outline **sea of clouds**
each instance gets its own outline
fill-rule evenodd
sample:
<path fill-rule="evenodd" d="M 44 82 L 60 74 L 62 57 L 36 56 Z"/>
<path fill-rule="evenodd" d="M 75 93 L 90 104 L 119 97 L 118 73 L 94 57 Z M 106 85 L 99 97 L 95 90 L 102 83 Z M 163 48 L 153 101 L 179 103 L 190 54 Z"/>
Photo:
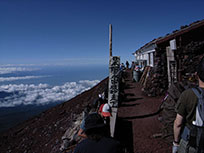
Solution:
<path fill-rule="evenodd" d="M 78 82 L 68 82 L 60 86 L 51 86 L 47 84 L 40 84 L 36 85 L 32 84 L 24 84 L 16 85 L 18 84 L 1 85 L 0 88 L 0 92 L 3 92 L 5 96 L 1 97 L 0 100 L 0 107 L 12 107 L 22 105 L 32 105 L 30 104 L 39 105 L 44 105 L 49 103 L 58 102 L 63 102 L 68 100 L 85 91 L 90 89 L 92 87 L 99 83 L 99 80 L 92 80 L 94 81 L 86 80 L 82 80 Z"/>
<path fill-rule="evenodd" d="M 55 86 L 47 84 L 42 83 L 38 84 L 15 84 L 11 81 L 30 79 L 34 79 L 39 78 L 46 77 L 48 76 L 22 76 L 20 77 L 0 77 L 0 82 L 6 82 L 5 84 L 1 85 L 0 86 L 0 107 L 13 107 L 21 105 L 43 105 L 51 103 L 62 102 L 66 101 L 87 90 L 94 86 L 100 82 L 99 80 L 83 80 L 75 82 L 67 82 L 62 85 L 58 86 L 58 85 Z M 33 71 L 39 70 L 35 68 L 25 67 L 10 67 L 12 66 L 6 67 L 1 67 L 0 65 L 0 74 L 6 74 L 18 72 Z"/>

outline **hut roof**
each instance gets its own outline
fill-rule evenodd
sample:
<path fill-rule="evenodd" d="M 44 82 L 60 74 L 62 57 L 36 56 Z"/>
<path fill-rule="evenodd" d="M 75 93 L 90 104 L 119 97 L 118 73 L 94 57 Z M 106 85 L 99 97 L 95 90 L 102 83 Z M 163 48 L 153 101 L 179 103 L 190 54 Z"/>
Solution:
<path fill-rule="evenodd" d="M 157 45 L 164 42 L 171 40 L 177 37 L 178 36 L 179 36 L 190 31 L 200 27 L 203 26 L 204 26 L 204 18 L 203 20 L 197 21 L 190 24 L 189 25 L 181 26 L 179 30 L 174 30 L 172 33 L 168 34 L 167 34 L 163 37 L 161 37 L 154 39 L 143 46 L 134 52 L 133 54 L 137 52 L 141 52 L 139 53 L 146 51 L 148 51 L 148 49 L 156 48 Z"/>

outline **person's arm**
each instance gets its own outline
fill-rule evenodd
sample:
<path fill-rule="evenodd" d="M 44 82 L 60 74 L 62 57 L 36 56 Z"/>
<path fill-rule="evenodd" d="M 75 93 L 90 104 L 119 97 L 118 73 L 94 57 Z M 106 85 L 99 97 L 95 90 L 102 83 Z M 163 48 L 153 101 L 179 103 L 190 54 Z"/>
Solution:
<path fill-rule="evenodd" d="M 178 113 L 174 122 L 174 128 L 173 126 L 174 130 L 174 138 L 172 150 L 172 153 L 177 153 L 178 151 L 179 144 L 181 132 L 182 125 L 183 121 L 183 117 L 180 115 Z"/>
<path fill-rule="evenodd" d="M 181 115 L 177 114 L 176 118 L 174 122 L 174 142 L 178 144 L 180 140 L 181 128 L 182 128 L 183 118 Z"/>
<path fill-rule="evenodd" d="M 77 134 L 79 136 L 83 138 L 86 138 L 87 137 L 85 133 L 84 134 L 85 124 L 85 117 L 82 121 L 81 126 L 80 124 L 80 128 Z"/>
<path fill-rule="evenodd" d="M 77 134 L 79 134 L 77 135 L 83 138 L 87 138 L 86 134 L 84 132 L 83 134 L 83 129 L 80 128 Z"/>

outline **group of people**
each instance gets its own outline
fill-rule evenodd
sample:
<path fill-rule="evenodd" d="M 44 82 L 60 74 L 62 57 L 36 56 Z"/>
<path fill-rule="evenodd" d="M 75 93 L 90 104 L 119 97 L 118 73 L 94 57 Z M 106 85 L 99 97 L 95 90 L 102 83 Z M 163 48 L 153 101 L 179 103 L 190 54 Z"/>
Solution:
<path fill-rule="evenodd" d="M 109 126 L 110 121 L 109 120 L 111 116 L 111 108 L 109 104 L 107 102 L 103 94 L 99 94 L 99 99 L 94 103 L 95 107 L 96 107 L 94 112 L 90 111 L 84 115 L 80 128 L 77 134 L 80 137 L 84 139 L 75 147 L 74 153 L 119 153 L 121 152 L 120 143 L 112 138 L 110 138 L 110 124 Z"/>
<path fill-rule="evenodd" d="M 174 138 L 172 150 L 172 153 L 204 153 L 204 57 L 203 57 L 197 67 L 196 76 L 197 74 L 198 83 L 198 87 L 185 90 L 181 95 L 177 103 L 176 110 L 177 113 L 176 118 L 174 122 Z"/>
<path fill-rule="evenodd" d="M 130 62 L 126 61 L 126 67 L 123 62 L 122 64 L 121 62 L 120 69 L 122 71 L 129 69 L 131 70 L 132 77 L 132 81 L 134 82 L 138 82 L 140 78 L 141 74 L 141 69 L 140 65 L 136 62 L 132 61 L 130 68 L 129 67 L 129 63 Z"/>
<path fill-rule="evenodd" d="M 129 69 L 129 62 L 127 60 L 125 64 L 123 63 L 121 63 L 120 67 L 120 71 L 121 70 Z M 126 67 L 125 65 L 126 63 Z"/>
<path fill-rule="evenodd" d="M 176 110 L 177 114 L 174 123 L 174 138 L 172 150 L 172 153 L 204 153 L 204 56 L 198 65 L 196 73 L 198 81 L 198 87 L 185 90 L 181 95 L 177 103 Z M 73 153 L 118 153 L 122 152 L 121 146 L 119 142 L 110 137 L 110 131 L 109 120 L 111 116 L 111 108 L 107 102 L 104 93 L 99 95 L 99 99 L 94 103 L 95 107 L 95 111 L 91 112 L 89 108 L 85 111 L 81 125 L 77 135 L 84 139 L 79 143 L 78 143 Z M 136 70 L 138 65 L 132 63 L 131 69 Z M 125 69 L 124 63 L 121 68 Z M 129 67 L 128 63 L 126 68 L 130 68 Z"/>

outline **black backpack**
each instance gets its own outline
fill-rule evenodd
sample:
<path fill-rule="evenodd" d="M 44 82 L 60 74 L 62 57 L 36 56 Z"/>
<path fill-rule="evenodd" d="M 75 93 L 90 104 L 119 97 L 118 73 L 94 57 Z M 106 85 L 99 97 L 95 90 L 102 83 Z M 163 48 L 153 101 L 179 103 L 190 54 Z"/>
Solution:
<path fill-rule="evenodd" d="M 192 126 L 190 130 L 190 132 L 189 145 L 195 148 L 197 153 L 204 153 L 204 89 L 203 91 L 200 87 L 198 88 L 192 88 L 193 92 L 194 92 L 198 99 L 196 110 L 196 120 L 194 124 Z"/>

